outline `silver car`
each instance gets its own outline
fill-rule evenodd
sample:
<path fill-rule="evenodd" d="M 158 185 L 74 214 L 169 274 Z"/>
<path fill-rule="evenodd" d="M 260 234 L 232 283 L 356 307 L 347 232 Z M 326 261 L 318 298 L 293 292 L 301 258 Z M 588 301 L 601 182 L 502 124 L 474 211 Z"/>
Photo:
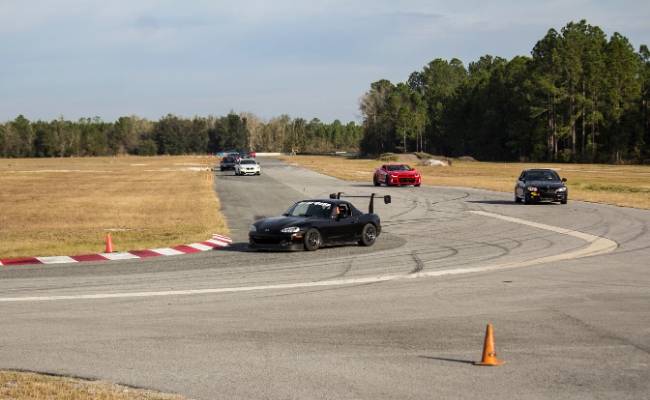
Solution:
<path fill-rule="evenodd" d="M 235 166 L 235 175 L 261 175 L 261 168 L 259 164 L 253 159 L 241 159 Z"/>

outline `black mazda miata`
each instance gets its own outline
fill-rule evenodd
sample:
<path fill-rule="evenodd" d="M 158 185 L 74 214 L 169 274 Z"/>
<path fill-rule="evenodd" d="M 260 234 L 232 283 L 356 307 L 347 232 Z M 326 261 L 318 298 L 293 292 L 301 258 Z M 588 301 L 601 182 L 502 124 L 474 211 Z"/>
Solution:
<path fill-rule="evenodd" d="M 340 193 L 330 195 L 330 199 L 303 200 L 292 205 L 282 216 L 266 218 L 256 221 L 250 226 L 249 237 L 249 245 L 250 249 L 269 250 L 304 250 L 312 251 L 327 245 L 355 243 L 365 246 L 372 246 L 381 232 L 380 217 L 373 212 L 373 202 L 375 195 L 367 196 L 348 196 L 352 197 L 367 197 L 371 199 L 369 213 L 360 212 L 352 203 L 340 199 Z M 391 201 L 390 196 L 383 196 L 384 201 L 387 205 Z"/>

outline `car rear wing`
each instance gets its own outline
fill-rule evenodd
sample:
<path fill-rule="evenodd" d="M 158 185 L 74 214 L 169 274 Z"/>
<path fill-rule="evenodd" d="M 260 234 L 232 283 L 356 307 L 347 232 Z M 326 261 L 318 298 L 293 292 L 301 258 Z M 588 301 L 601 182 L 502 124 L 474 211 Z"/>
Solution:
<path fill-rule="evenodd" d="M 344 195 L 344 197 L 351 198 L 370 198 L 369 207 L 369 213 L 374 213 L 374 198 L 378 195 L 374 193 L 369 194 L 371 195 Z M 330 199 L 340 199 L 343 192 L 339 192 L 335 193 L 332 193 L 329 195 Z M 382 196 L 385 204 L 390 204 L 392 201 L 391 195 Z"/>

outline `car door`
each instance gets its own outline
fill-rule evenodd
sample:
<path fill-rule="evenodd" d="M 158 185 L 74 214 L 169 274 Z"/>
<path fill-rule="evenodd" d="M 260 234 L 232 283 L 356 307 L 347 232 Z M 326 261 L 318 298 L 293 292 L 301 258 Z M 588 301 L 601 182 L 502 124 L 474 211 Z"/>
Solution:
<path fill-rule="evenodd" d="M 336 207 L 333 207 L 333 209 L 329 219 L 322 222 L 321 232 L 325 241 L 330 242 L 341 242 L 348 241 L 353 234 L 354 230 L 354 220 L 350 214 L 348 206 L 343 213 L 336 213 Z"/>
<path fill-rule="evenodd" d="M 336 236 L 338 241 L 349 241 L 353 240 L 356 234 L 357 227 L 358 223 L 358 217 L 353 216 L 351 204 L 346 203 L 341 203 L 339 207 L 340 209 L 340 213 L 335 219 L 337 233 Z"/>

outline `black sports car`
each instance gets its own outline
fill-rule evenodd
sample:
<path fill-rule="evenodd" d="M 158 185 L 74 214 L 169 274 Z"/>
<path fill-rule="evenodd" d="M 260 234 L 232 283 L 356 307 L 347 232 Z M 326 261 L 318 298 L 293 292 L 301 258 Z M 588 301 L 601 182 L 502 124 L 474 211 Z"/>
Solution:
<path fill-rule="evenodd" d="M 234 170 L 235 168 L 236 161 L 234 157 L 229 155 L 224 157 L 223 157 L 220 163 L 220 169 L 221 171 L 230 170 Z"/>
<path fill-rule="evenodd" d="M 557 173 L 551 169 L 530 169 L 522 171 L 515 186 L 514 201 L 518 203 L 523 202 L 526 204 L 537 201 L 556 201 L 562 204 L 566 204 L 568 200 L 568 190 L 565 184 L 566 178 L 561 179 Z"/>
<path fill-rule="evenodd" d="M 313 251 L 322 246 L 336 244 L 357 243 L 364 246 L 372 246 L 381 232 L 380 217 L 373 212 L 374 194 L 370 196 L 349 196 L 353 197 L 370 197 L 370 213 L 362 213 L 352 203 L 340 199 L 340 193 L 331 195 L 329 199 L 302 200 L 292 205 L 282 216 L 266 218 L 257 221 L 250 226 L 249 237 L 249 245 L 250 249 L 275 250 L 304 250 Z M 384 203 L 390 203 L 390 196 L 384 196 Z"/>

